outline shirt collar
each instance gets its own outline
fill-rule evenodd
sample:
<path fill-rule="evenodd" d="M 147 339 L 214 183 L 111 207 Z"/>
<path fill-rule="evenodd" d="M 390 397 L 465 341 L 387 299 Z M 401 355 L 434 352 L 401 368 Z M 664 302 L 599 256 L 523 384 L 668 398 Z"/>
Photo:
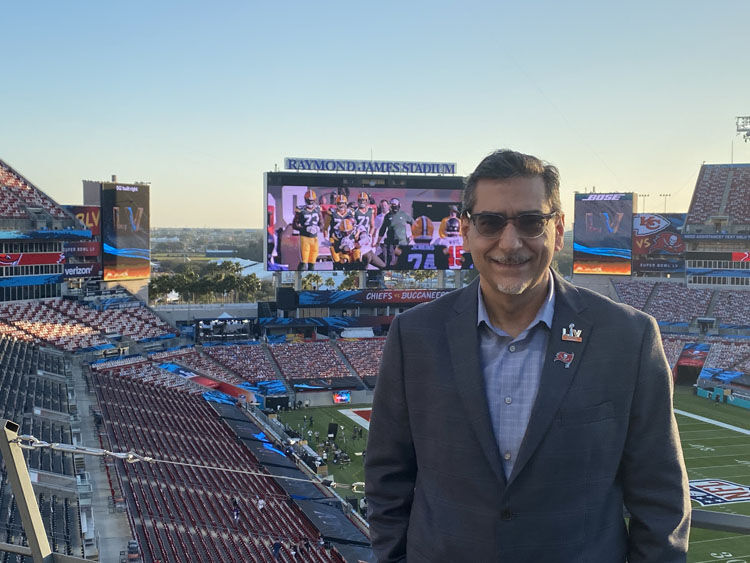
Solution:
<path fill-rule="evenodd" d="M 548 285 L 548 290 L 547 295 L 535 318 L 531 322 L 525 330 L 529 330 L 541 322 L 551 329 L 554 312 L 555 302 L 554 276 L 550 273 Z M 481 291 L 481 284 L 477 284 L 478 304 L 477 326 L 481 326 L 482 321 L 490 328 L 501 333 L 506 334 L 501 330 L 496 328 L 491 323 L 486 309 Z"/>

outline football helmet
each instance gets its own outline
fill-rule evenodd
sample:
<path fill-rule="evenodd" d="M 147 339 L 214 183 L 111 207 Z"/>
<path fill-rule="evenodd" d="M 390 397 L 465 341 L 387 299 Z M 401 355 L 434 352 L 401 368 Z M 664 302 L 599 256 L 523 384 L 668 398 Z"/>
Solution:
<path fill-rule="evenodd" d="M 317 200 L 317 196 L 315 192 L 312 190 L 307 190 L 304 195 L 304 199 L 306 204 L 309 206 L 311 206 L 315 204 Z"/>
<path fill-rule="evenodd" d="M 460 234 L 460 220 L 454 217 L 452 217 L 447 220 L 446 224 L 445 229 L 446 234 L 450 237 L 457 236 Z"/>

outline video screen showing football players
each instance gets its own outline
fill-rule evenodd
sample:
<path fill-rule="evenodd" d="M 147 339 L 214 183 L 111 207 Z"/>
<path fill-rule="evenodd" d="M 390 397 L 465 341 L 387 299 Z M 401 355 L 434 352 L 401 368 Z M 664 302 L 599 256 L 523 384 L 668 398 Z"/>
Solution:
<path fill-rule="evenodd" d="M 459 216 L 461 191 L 457 189 L 359 188 L 342 187 L 292 186 L 267 186 L 268 223 L 274 242 L 273 249 L 267 256 L 268 269 L 309 271 L 338 270 L 450 270 L 472 267 L 470 259 L 464 255 Z"/>

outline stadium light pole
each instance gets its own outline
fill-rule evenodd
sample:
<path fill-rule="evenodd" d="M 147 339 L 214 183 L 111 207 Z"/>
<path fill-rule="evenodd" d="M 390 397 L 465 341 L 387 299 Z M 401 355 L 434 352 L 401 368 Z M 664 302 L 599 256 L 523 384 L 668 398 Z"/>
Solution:
<path fill-rule="evenodd" d="M 666 213 L 667 207 L 667 199 L 672 195 L 669 193 L 660 193 L 659 195 L 660 197 L 664 197 L 664 213 Z"/>
<path fill-rule="evenodd" d="M 645 199 L 649 197 L 651 195 L 649 194 L 637 194 L 641 199 L 641 203 L 643 208 L 642 210 L 638 210 L 638 212 L 643 213 L 647 212 L 646 211 L 645 204 Z"/>

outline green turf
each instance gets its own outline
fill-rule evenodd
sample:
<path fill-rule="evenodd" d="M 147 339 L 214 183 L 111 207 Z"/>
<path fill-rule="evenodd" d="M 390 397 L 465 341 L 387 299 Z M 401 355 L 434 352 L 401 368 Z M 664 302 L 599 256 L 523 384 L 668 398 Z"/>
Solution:
<path fill-rule="evenodd" d="M 325 439 L 329 423 L 334 422 L 339 425 L 339 430 L 335 441 L 341 450 L 347 452 L 351 460 L 349 464 L 339 465 L 328 462 L 328 476 L 332 475 L 337 483 L 348 484 L 359 482 L 364 482 L 364 475 L 363 460 L 360 454 L 366 448 L 367 430 L 363 430 L 363 438 L 352 439 L 352 431 L 355 425 L 357 429 L 362 427 L 338 411 L 345 409 L 357 409 L 353 404 L 345 407 L 322 407 L 301 409 L 295 411 L 281 412 L 279 419 L 298 432 L 301 430 L 307 440 L 307 430 L 318 431 L 321 437 L 320 442 Z M 337 488 L 337 492 L 343 497 L 352 496 L 362 496 L 362 494 L 353 493 L 349 490 Z M 304 416 L 313 416 L 313 427 L 304 424 Z M 316 449 L 314 438 L 309 444 L 311 448 Z M 360 405 L 366 409 L 371 405 Z M 340 429 L 343 425 L 344 431 Z"/>
<path fill-rule="evenodd" d="M 689 479 L 715 478 L 750 486 L 750 436 L 677 414 L 678 422 Z M 343 408 L 358 408 L 354 406 L 310 408 L 281 414 L 281 420 L 298 430 L 303 423 L 303 416 L 314 416 L 313 430 L 325 434 L 329 421 L 345 427 L 346 444 L 341 439 L 336 442 L 350 455 L 352 462 L 347 466 L 329 465 L 329 469 L 338 483 L 350 483 L 364 481 L 362 457 L 354 454 L 365 449 L 367 433 L 365 429 L 363 439 L 350 440 L 354 422 L 338 412 Z M 750 536 L 691 528 L 691 537 L 688 561 L 692 563 L 705 562 L 750 563 Z M 750 411 L 729 405 L 713 403 L 706 399 L 695 396 L 691 387 L 678 387 L 675 391 L 675 408 L 684 411 L 738 427 L 750 430 Z M 702 507 L 694 501 L 693 508 L 750 515 L 750 502 L 726 504 Z M 341 496 L 352 496 L 349 491 L 339 489 Z"/>
<path fill-rule="evenodd" d="M 750 436 L 693 419 L 678 414 L 677 418 L 689 479 L 717 478 L 750 487 Z M 716 532 L 692 527 L 688 561 L 696 563 L 718 561 L 737 563 L 750 561 L 750 535 Z M 750 429 L 750 411 L 739 407 L 716 403 L 694 395 L 691 387 L 677 387 L 675 391 L 675 408 L 687 412 L 745 429 Z M 697 509 L 750 515 L 750 502 L 734 503 L 702 507 L 696 501 L 692 506 Z"/>

